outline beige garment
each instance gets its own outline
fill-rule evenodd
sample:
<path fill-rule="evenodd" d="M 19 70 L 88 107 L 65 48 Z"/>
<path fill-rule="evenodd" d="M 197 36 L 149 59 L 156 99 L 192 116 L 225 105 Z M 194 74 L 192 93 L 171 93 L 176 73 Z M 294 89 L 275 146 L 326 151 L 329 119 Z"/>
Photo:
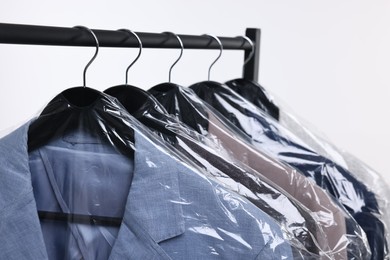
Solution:
<path fill-rule="evenodd" d="M 327 236 L 326 238 L 316 237 L 321 249 L 326 250 L 326 246 L 329 245 L 331 249 L 331 255 L 336 259 L 347 259 L 347 246 L 350 241 L 346 231 L 346 219 L 351 217 L 348 213 L 342 209 L 328 193 L 302 174 L 291 167 L 271 158 L 244 141 L 225 126 L 220 120 L 210 113 L 209 116 L 209 126 L 208 130 L 213 140 L 217 139 L 224 148 L 231 152 L 231 156 L 246 164 L 250 167 L 270 180 L 296 199 L 310 210 Z"/>

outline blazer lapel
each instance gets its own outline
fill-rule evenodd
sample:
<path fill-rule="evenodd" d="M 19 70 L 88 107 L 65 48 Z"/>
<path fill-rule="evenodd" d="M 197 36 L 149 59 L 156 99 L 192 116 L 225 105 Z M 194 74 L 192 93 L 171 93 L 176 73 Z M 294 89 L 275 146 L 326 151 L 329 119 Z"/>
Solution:
<path fill-rule="evenodd" d="M 2 259 L 48 259 L 39 220 L 31 183 L 31 175 L 29 171 L 27 145 L 27 133 L 29 124 L 27 123 L 10 134 L 2 138 L 0 142 L 0 238 L 2 251 L 1 252 Z"/>
<path fill-rule="evenodd" d="M 159 243 L 183 234 L 185 230 L 183 214 L 180 199 L 178 172 L 176 165 L 178 162 L 168 154 L 167 154 L 137 131 L 135 131 L 135 141 L 134 170 L 133 179 L 127 201 L 125 215 L 116 241 L 112 250 L 110 259 L 170 259 L 158 244 Z"/>

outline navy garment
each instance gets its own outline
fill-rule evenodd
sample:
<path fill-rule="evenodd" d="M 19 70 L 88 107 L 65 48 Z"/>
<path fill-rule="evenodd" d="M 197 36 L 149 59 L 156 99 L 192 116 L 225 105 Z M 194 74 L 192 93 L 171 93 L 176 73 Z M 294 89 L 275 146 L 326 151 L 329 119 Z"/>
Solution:
<path fill-rule="evenodd" d="M 73 115 L 78 127 L 72 126 L 72 132 L 61 129 L 53 129 L 55 135 L 43 145 L 29 152 L 28 133 L 33 121 L 24 125 L 0 140 L 0 259 L 73 259 L 78 260 L 119 259 L 293 259 L 291 246 L 284 238 L 280 227 L 275 221 L 244 198 L 223 188 L 219 183 L 199 173 L 195 168 L 185 165 L 169 148 L 165 146 L 135 120 L 114 100 L 104 96 L 97 102 L 84 108 L 67 106 L 64 97 L 57 98 L 53 101 L 59 110 L 50 110 L 51 114 L 68 110 L 67 116 Z M 116 230 L 110 230 L 97 224 L 89 225 L 72 223 L 58 224 L 45 220 L 40 221 L 37 209 L 71 212 L 82 214 L 123 215 L 122 225 Z M 115 143 L 120 140 L 126 146 L 133 146 L 134 154 L 123 154 Z M 118 121 L 115 127 L 124 127 L 112 129 L 112 121 Z"/>
<path fill-rule="evenodd" d="M 384 225 L 381 220 L 377 217 L 380 213 L 378 208 L 378 204 L 374 194 L 368 190 L 366 186 L 360 182 L 348 171 L 326 158 L 317 154 L 304 146 L 302 142 L 281 125 L 258 108 L 227 87 L 215 82 L 205 82 L 190 86 L 198 96 L 213 107 L 250 137 L 253 143 L 257 148 L 294 167 L 306 176 L 314 180 L 320 186 L 325 189 L 339 200 L 351 214 L 366 233 L 372 253 L 372 259 L 383 259 L 385 251 Z"/>

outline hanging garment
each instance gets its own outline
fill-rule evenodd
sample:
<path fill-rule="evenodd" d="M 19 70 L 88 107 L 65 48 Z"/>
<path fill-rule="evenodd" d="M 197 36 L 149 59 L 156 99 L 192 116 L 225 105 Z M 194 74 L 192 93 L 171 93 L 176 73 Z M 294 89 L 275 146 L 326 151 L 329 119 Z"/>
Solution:
<path fill-rule="evenodd" d="M 279 120 L 280 116 L 283 111 L 280 111 L 279 104 L 276 104 L 272 96 L 268 94 L 268 93 L 264 88 L 259 85 L 256 87 L 249 87 L 255 82 L 242 78 L 238 78 L 224 83 L 230 88 L 238 93 L 246 99 L 249 98 L 248 100 L 255 103 L 254 104 L 269 115 L 273 117 L 274 119 Z"/>
<path fill-rule="evenodd" d="M 45 109 L 39 118 L 52 118 L 57 112 L 63 120 L 61 128 L 53 128 L 49 139 L 42 143 L 42 138 L 31 134 L 31 128 L 38 119 L 34 119 L 0 140 L 0 259 L 201 259 L 293 259 L 291 246 L 283 237 L 282 231 L 275 221 L 244 198 L 223 188 L 217 181 L 200 174 L 196 168 L 184 164 L 175 152 L 158 140 L 135 120 L 112 98 L 103 94 L 89 104 L 82 107 L 70 103 L 64 95 L 60 93 Z M 124 217 L 120 227 L 103 226 L 98 223 L 83 224 L 39 219 L 37 210 L 54 211 L 87 215 L 101 214 L 110 217 Z M 34 136 L 41 141 L 30 140 Z"/>
<path fill-rule="evenodd" d="M 311 211 L 317 215 L 317 220 L 327 235 L 327 239 L 334 255 L 335 259 L 346 259 L 347 255 L 359 259 L 367 259 L 371 256 L 364 232 L 361 229 L 340 204 L 338 203 L 322 189 L 294 169 L 275 160 L 256 149 L 250 144 L 250 140 L 236 127 L 228 121 L 223 119 L 216 111 L 201 100 L 196 95 L 191 89 L 180 87 L 172 88 L 156 87 L 149 90 L 165 108 L 167 111 L 203 135 L 207 136 L 229 151 L 232 156 L 262 174 L 298 200 Z"/>
<path fill-rule="evenodd" d="M 135 87 L 127 85 L 123 85 L 110 88 L 104 92 L 118 99 L 125 108 L 137 119 L 171 144 L 188 158 L 213 176 L 232 190 L 245 197 L 262 210 L 274 219 L 286 230 L 290 232 L 290 242 L 295 239 L 301 244 L 310 252 L 316 254 L 323 259 L 327 258 L 326 253 L 330 250 L 327 244 L 326 237 L 320 226 L 316 224 L 316 220 L 307 209 L 292 197 L 280 192 L 281 189 L 258 173 L 236 160 L 221 146 L 216 146 L 213 141 L 199 134 L 168 114 L 164 108 L 150 93 Z M 300 253 L 307 258 L 307 252 Z"/>
<path fill-rule="evenodd" d="M 213 82 L 205 82 L 190 86 L 200 98 L 212 106 L 244 132 L 251 138 L 252 142 L 257 148 L 297 169 L 306 176 L 314 180 L 318 185 L 326 190 L 340 201 L 351 214 L 366 233 L 370 246 L 372 252 L 380 254 L 373 255 L 373 259 L 383 259 L 385 240 L 384 234 L 385 232 L 383 223 L 380 219 L 378 205 L 374 194 L 368 190 L 366 186 L 353 177 L 348 171 L 326 158 L 321 156 L 304 146 L 304 143 L 270 117 L 265 114 L 259 109 L 230 89 L 220 84 Z"/>
<path fill-rule="evenodd" d="M 390 241 L 390 233 L 387 231 L 390 226 L 390 190 L 389 186 L 381 175 L 356 157 L 338 148 L 322 135 L 318 133 L 313 128 L 298 117 L 278 104 L 280 108 L 280 114 L 279 123 L 285 127 L 302 140 L 309 147 L 317 153 L 325 157 L 330 159 L 351 172 L 358 180 L 366 185 L 368 189 L 375 194 L 381 212 L 382 220 L 385 225 L 385 231 L 386 240 L 384 258 L 390 258 L 388 247 L 388 241 Z M 268 114 L 275 118 L 273 114 L 267 108 L 271 102 L 275 106 L 276 106 L 264 88 L 255 82 L 242 79 L 237 79 L 226 82 L 226 85 L 247 100 Z M 382 255 L 378 253 L 377 255 Z"/>

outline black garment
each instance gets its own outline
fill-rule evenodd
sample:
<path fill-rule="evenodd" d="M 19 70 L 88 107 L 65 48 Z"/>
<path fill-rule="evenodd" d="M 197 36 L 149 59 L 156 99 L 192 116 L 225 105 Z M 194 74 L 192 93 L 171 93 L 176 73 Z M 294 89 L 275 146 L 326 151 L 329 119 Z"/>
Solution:
<path fill-rule="evenodd" d="M 364 184 L 355 179 L 351 173 L 328 159 L 317 154 L 304 146 L 301 141 L 255 106 L 227 87 L 214 82 L 204 82 L 191 86 L 191 87 L 199 97 L 216 109 L 230 121 L 243 131 L 252 139 L 252 143 L 257 147 L 278 159 L 294 167 L 311 179 L 315 180 L 316 183 L 338 199 L 351 214 L 366 233 L 372 252 L 372 259 L 383 259 L 385 251 L 384 225 L 377 216 L 380 214 L 377 201 L 374 194 L 368 190 Z"/>
<path fill-rule="evenodd" d="M 232 80 L 225 83 L 228 87 L 235 91 L 243 97 L 254 104 L 269 115 L 278 120 L 279 120 L 280 111 L 278 106 L 274 103 L 272 99 L 269 95 L 264 88 L 259 85 L 255 88 L 253 82 L 242 78 L 238 79 Z"/>
<path fill-rule="evenodd" d="M 316 245 L 312 236 L 319 235 L 322 233 L 322 229 L 317 225 L 313 216 L 294 199 L 281 193 L 274 184 L 251 169 L 231 158 L 227 158 L 229 153 L 223 151 L 223 147 L 216 147 L 219 151 L 213 150 L 215 144 L 193 130 L 170 115 L 160 103 L 149 93 L 137 88 L 130 86 L 119 86 L 108 89 L 104 92 L 118 99 L 122 104 L 134 117 L 172 145 L 194 163 L 204 169 L 221 182 L 248 199 L 259 208 L 269 215 L 286 228 L 294 237 L 291 242 L 294 243 L 298 242 L 304 246 L 309 252 L 303 250 L 300 252 L 294 250 L 294 257 L 308 259 L 318 259 L 318 254 L 320 250 Z M 279 204 L 283 201 L 283 207 Z"/>

